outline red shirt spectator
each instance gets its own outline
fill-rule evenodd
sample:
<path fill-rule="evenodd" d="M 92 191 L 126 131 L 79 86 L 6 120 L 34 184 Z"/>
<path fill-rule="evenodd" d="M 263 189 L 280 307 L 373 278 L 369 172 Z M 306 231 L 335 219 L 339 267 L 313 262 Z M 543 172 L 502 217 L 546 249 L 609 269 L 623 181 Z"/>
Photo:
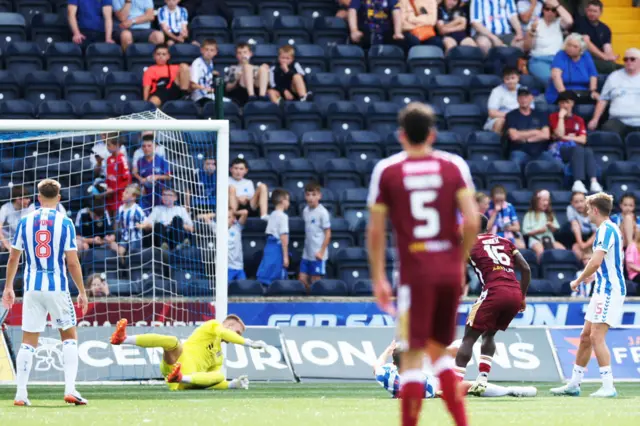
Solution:
<path fill-rule="evenodd" d="M 131 175 L 126 156 L 122 153 L 116 150 L 107 160 L 107 176 L 106 180 L 109 191 L 107 198 L 107 202 L 106 207 L 108 212 L 113 215 L 117 212 L 122 202 L 122 195 L 125 189 L 131 182 Z"/>

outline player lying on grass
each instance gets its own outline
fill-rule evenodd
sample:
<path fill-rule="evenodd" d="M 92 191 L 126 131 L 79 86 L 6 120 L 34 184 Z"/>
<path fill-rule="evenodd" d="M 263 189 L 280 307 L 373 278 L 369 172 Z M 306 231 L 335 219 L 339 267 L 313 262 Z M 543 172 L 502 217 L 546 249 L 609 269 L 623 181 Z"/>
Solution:
<path fill-rule="evenodd" d="M 378 358 L 374 365 L 374 374 L 377 382 L 391 394 L 395 398 L 400 397 L 400 375 L 398 372 L 400 365 L 400 353 L 396 348 L 395 340 L 393 341 Z M 504 396 L 523 397 L 535 397 L 537 394 L 537 389 L 531 386 L 515 387 L 505 387 L 492 384 L 487 384 L 485 391 L 477 396 L 488 397 L 500 397 Z M 423 371 L 425 381 L 424 396 L 426 399 L 439 397 L 441 393 L 439 380 L 426 367 Z M 474 382 L 466 381 L 462 381 L 460 385 L 462 392 L 466 394 L 472 386 Z M 446 349 L 451 357 L 456 357 L 459 348 L 454 343 Z M 386 363 L 390 355 L 392 358 L 392 363 Z"/>
<path fill-rule="evenodd" d="M 111 345 L 129 344 L 145 348 L 153 348 L 158 347 L 163 349 L 163 358 L 160 365 L 160 370 L 167 382 L 170 390 L 205 389 L 223 390 L 228 389 L 248 389 L 249 383 L 247 376 L 242 376 L 231 381 L 227 381 L 222 371 L 223 361 L 222 342 L 242 345 L 261 350 L 266 349 L 266 344 L 261 341 L 255 341 L 242 337 L 246 327 L 241 319 L 235 315 L 230 315 L 221 323 L 215 320 L 208 321 L 198 327 L 183 344 L 178 337 L 151 333 L 130 336 L 126 335 L 127 319 L 121 319 L 117 324 L 116 329 L 111 338 Z"/>

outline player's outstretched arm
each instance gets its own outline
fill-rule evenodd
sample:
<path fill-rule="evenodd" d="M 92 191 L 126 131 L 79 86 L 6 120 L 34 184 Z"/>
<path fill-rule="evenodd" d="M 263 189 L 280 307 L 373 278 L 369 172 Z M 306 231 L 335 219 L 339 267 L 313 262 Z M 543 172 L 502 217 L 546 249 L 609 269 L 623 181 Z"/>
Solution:
<path fill-rule="evenodd" d="M 582 272 L 575 280 L 570 283 L 571 289 L 575 291 L 580 283 L 586 280 L 587 278 L 592 276 L 600 267 L 603 261 L 606 254 L 606 251 L 596 249 L 593 254 L 590 260 Z"/>
<path fill-rule="evenodd" d="M 65 252 L 67 268 L 71 276 L 79 291 L 78 299 L 78 303 L 84 316 L 87 312 L 88 308 L 88 301 L 85 288 L 84 286 L 82 270 L 79 260 L 78 255 L 76 250 L 69 250 Z"/>
<path fill-rule="evenodd" d="M 381 354 L 378 358 L 374 363 L 373 365 L 374 373 L 386 363 L 388 359 L 392 354 L 396 347 L 396 343 L 394 339 L 391 343 Z"/>
<path fill-rule="evenodd" d="M 514 254 L 515 268 L 521 272 L 522 277 L 520 281 L 520 285 L 523 296 L 523 302 L 526 297 L 527 291 L 530 283 L 531 277 L 531 270 L 527 262 L 524 258 L 521 253 L 517 252 Z"/>

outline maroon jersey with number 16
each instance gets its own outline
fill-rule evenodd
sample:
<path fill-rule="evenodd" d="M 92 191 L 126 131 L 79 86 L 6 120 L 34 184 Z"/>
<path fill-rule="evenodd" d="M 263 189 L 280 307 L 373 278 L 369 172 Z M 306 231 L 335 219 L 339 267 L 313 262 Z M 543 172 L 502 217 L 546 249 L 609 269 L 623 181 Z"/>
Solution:
<path fill-rule="evenodd" d="M 483 290 L 496 286 L 506 286 L 520 288 L 514 269 L 515 264 L 514 259 L 515 255 L 518 251 L 515 246 L 510 240 L 491 234 L 482 234 L 477 237 L 476 242 L 473 247 L 470 254 L 470 262 L 483 285 Z"/>

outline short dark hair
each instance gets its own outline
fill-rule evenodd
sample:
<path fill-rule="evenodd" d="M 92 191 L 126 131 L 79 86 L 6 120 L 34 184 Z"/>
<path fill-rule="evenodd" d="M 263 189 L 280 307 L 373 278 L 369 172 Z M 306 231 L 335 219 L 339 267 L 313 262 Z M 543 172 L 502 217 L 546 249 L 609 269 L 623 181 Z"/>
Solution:
<path fill-rule="evenodd" d="M 11 197 L 12 201 L 17 201 L 15 200 L 25 198 L 29 196 L 30 196 L 28 190 L 21 185 L 14 185 L 11 189 Z"/>
<path fill-rule="evenodd" d="M 201 45 L 201 47 L 205 47 L 210 45 L 214 45 L 217 46 L 218 44 L 216 40 L 212 38 L 208 38 L 210 39 L 204 39 Z"/>
<path fill-rule="evenodd" d="M 436 123 L 436 117 L 432 108 L 425 104 L 414 102 L 409 104 L 398 113 L 398 125 L 404 132 L 410 145 L 421 145 L 425 143 L 431 132 L 435 127 Z"/>
<path fill-rule="evenodd" d="M 402 353 L 399 348 L 398 349 L 397 347 L 393 350 L 392 355 L 393 364 L 400 370 L 401 358 L 401 353 Z"/>
<path fill-rule="evenodd" d="M 250 44 L 246 42 L 238 42 L 235 47 L 235 49 L 236 51 L 243 48 L 248 48 L 251 50 L 252 50 Z"/>
<path fill-rule="evenodd" d="M 314 181 L 311 181 L 306 184 L 305 183 L 304 189 L 305 193 L 308 192 L 313 192 L 318 191 L 316 192 L 321 192 L 322 188 L 320 184 L 318 182 Z"/>
<path fill-rule="evenodd" d="M 633 199 L 634 203 L 637 202 L 636 198 L 634 194 L 630 192 L 626 192 L 621 195 L 619 203 L 621 204 L 626 198 L 630 198 Z"/>
<path fill-rule="evenodd" d="M 167 45 L 163 43 L 156 45 L 153 51 L 153 53 L 156 53 L 158 50 L 163 49 L 169 50 L 169 49 L 168 45 Z"/>
<path fill-rule="evenodd" d="M 154 142 L 154 138 L 153 134 L 145 134 L 142 136 L 142 140 L 143 142 L 148 141 Z"/>
<path fill-rule="evenodd" d="M 248 170 L 248 162 L 243 158 L 237 157 L 231 162 L 231 166 L 236 166 L 234 165 L 243 164 Z"/>
<path fill-rule="evenodd" d="M 488 219 L 484 214 L 480 213 L 479 215 L 480 219 L 480 232 L 485 233 L 487 232 L 488 224 Z"/>
<path fill-rule="evenodd" d="M 287 190 L 278 188 L 273 191 L 271 196 L 271 200 L 274 206 L 276 206 L 283 202 L 284 199 L 289 197 L 289 193 Z"/>
<path fill-rule="evenodd" d="M 505 194 L 506 196 L 507 192 L 507 191 L 505 187 L 501 185 L 497 185 L 493 186 L 490 192 L 491 197 L 494 197 L 495 195 L 495 194 L 500 192 Z"/>
<path fill-rule="evenodd" d="M 600 8 L 602 11 L 603 7 L 603 4 L 601 0 L 589 0 L 587 4 L 587 8 L 589 6 L 596 6 Z"/>
<path fill-rule="evenodd" d="M 50 179 L 45 179 L 39 183 L 38 186 L 39 195 L 47 199 L 52 199 L 57 198 L 60 192 L 60 184 L 56 180 Z"/>
<path fill-rule="evenodd" d="M 503 78 L 512 75 L 518 75 L 520 74 L 516 67 L 506 66 L 503 68 L 502 75 Z"/>

